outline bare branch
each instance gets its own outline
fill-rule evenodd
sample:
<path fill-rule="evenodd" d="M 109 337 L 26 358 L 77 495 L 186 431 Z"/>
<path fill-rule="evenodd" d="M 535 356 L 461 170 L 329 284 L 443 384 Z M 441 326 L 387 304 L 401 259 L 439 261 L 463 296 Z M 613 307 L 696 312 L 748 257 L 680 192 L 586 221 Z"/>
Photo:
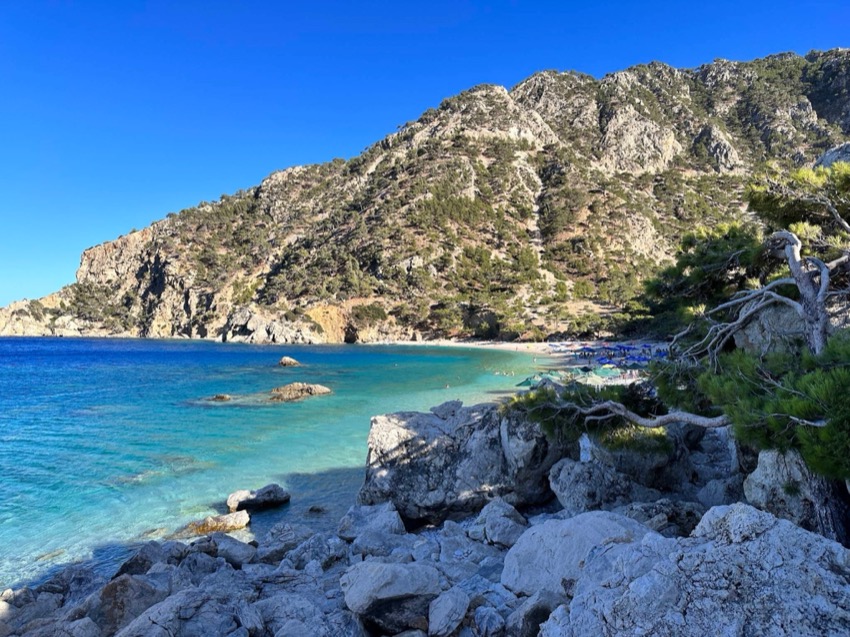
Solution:
<path fill-rule="evenodd" d="M 568 406 L 586 417 L 600 417 L 597 415 L 607 413 L 622 417 L 631 423 L 646 428 L 659 428 L 675 423 L 683 423 L 708 428 L 716 428 L 725 426 L 729 424 L 728 418 L 724 415 L 713 417 L 702 416 L 688 412 L 680 411 L 673 411 L 663 415 L 653 416 L 642 416 L 630 410 L 622 404 L 615 401 L 607 400 L 584 408 L 572 403 L 563 403 L 564 407 Z"/>
<path fill-rule="evenodd" d="M 826 419 L 822 419 L 815 421 L 805 419 L 782 413 L 774 413 L 769 415 L 772 417 L 783 418 L 789 419 L 789 421 L 799 425 L 809 426 L 818 428 L 822 428 L 828 425 L 828 421 Z"/>

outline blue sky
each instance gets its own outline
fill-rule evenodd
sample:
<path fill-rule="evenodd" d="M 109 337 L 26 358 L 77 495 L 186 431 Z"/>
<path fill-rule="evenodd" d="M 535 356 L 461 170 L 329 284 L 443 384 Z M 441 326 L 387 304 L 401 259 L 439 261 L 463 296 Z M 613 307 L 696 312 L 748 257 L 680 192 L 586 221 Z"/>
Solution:
<path fill-rule="evenodd" d="M 717 58 L 744 60 L 784 51 L 804 52 L 850 45 L 850 2 L 578 2 L 463 1 L 396 2 L 152 1 L 2 0 L 0 8 L 0 306 L 21 297 L 36 298 L 73 281 L 81 250 L 164 217 L 167 213 L 259 183 L 270 172 L 293 165 L 351 157 L 444 98 L 480 83 L 515 84 L 540 69 L 576 70 L 599 76 L 639 63 L 660 60 L 678 67 L 694 67 Z"/>

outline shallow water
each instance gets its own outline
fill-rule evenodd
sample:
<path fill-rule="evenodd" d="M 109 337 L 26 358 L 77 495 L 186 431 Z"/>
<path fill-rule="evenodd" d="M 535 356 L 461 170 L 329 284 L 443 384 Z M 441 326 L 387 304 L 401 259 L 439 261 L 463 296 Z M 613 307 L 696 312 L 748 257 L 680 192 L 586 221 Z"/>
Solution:
<path fill-rule="evenodd" d="M 0 589 L 38 579 L 58 565 L 90 558 L 106 573 L 127 553 L 127 543 L 163 537 L 191 520 L 222 511 L 227 494 L 239 488 L 255 488 L 276 480 L 293 492 L 293 503 L 280 511 L 254 516 L 251 529 L 259 535 L 278 519 L 287 518 L 329 529 L 352 502 L 362 480 L 370 416 L 399 410 L 421 410 L 457 397 L 468 403 L 494 398 L 534 371 L 535 363 L 530 354 L 479 349 L 408 346 L 254 346 L 188 341 L 17 338 L 0 340 L 0 470 L 4 495 L 0 500 Z M 328 385 L 334 394 L 289 404 L 266 404 L 256 400 L 274 387 L 298 380 Z M 244 402 L 214 403 L 207 399 L 217 393 L 254 397 Z M 286 353 L 305 364 L 300 368 L 281 368 L 275 363 Z M 309 506 L 318 506 L 325 512 L 309 513 Z"/>

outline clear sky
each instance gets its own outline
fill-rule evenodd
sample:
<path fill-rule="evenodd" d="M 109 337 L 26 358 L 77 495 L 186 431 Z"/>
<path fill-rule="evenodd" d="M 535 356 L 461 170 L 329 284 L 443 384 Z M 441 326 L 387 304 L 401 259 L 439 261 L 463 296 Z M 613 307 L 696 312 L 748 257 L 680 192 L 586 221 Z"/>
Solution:
<path fill-rule="evenodd" d="M 293 165 L 349 158 L 449 96 L 482 82 L 510 86 L 543 69 L 576 70 L 598 76 L 656 59 L 678 67 L 694 67 L 718 58 L 746 60 L 774 53 L 850 46 L 850 1 L 694 2 L 618 2 L 433 0 L 414 2 L 207 0 L 0 0 L 0 306 L 22 297 L 36 298 L 72 282 L 82 250 L 202 201 L 257 184 L 272 171 Z"/>

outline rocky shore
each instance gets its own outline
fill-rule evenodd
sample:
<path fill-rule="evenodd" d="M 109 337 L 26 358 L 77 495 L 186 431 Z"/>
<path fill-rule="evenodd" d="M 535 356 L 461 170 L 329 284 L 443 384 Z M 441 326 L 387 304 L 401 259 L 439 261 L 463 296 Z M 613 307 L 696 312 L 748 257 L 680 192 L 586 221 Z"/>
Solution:
<path fill-rule="evenodd" d="M 586 437 L 578 443 L 547 440 L 533 424 L 491 406 L 464 407 L 452 401 L 424 413 L 392 414 L 373 418 L 365 479 L 358 498 L 333 532 L 316 532 L 298 523 L 282 523 L 248 544 L 218 531 L 189 540 L 146 543 L 107 580 L 84 565 L 72 565 L 35 587 L 0 592 L 0 636 L 87 637 L 161 637 L 224 635 L 239 637 L 497 636 L 670 635 L 841 635 L 850 633 L 850 551 L 833 539 L 846 527 L 847 511 L 835 486 L 809 474 L 793 456 L 744 454 L 724 430 L 672 429 L 666 444 L 651 452 L 605 450 Z M 261 491 L 241 494 L 230 505 L 240 513 L 242 498 L 265 496 Z"/>

